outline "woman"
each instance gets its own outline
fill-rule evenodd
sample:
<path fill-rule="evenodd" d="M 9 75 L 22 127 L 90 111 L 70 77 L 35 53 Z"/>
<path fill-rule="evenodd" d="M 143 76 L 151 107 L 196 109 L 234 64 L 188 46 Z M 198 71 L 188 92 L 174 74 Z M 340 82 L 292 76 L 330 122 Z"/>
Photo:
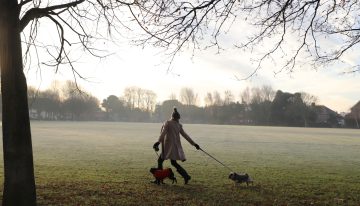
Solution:
<path fill-rule="evenodd" d="M 186 133 L 183 129 L 181 124 L 179 123 L 180 115 L 175 107 L 174 109 L 171 120 L 167 120 L 162 127 L 161 134 L 158 141 L 153 146 L 156 152 L 160 149 L 158 147 L 161 142 L 162 146 L 162 152 L 158 160 L 158 169 L 162 169 L 164 160 L 170 159 L 172 164 L 177 170 L 177 171 L 184 179 L 186 185 L 191 178 L 188 174 L 185 169 L 178 164 L 176 160 L 186 161 L 184 152 L 181 143 L 180 138 L 180 134 L 192 145 L 198 150 L 200 149 L 199 145 L 194 142 Z"/>

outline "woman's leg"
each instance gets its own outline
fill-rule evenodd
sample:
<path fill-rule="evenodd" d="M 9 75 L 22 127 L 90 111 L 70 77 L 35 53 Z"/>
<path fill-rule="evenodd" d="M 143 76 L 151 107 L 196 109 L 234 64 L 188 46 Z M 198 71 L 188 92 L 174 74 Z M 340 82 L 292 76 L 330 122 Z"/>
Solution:
<path fill-rule="evenodd" d="M 176 161 L 177 160 L 171 160 L 171 164 L 176 168 L 178 173 L 184 178 L 185 184 L 189 183 L 188 182 L 191 178 L 191 176 L 189 176 L 185 169 L 179 165 Z"/>

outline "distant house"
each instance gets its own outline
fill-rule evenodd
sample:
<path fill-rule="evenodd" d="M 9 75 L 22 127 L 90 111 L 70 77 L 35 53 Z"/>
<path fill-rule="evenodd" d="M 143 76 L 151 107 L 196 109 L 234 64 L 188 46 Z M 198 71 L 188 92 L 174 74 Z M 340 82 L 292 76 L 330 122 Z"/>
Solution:
<path fill-rule="evenodd" d="M 317 126 L 335 127 L 344 126 L 344 121 L 343 117 L 336 112 L 327 107 L 323 105 L 316 105 L 314 104 L 312 105 L 316 114 L 316 118 L 315 122 Z"/>
<path fill-rule="evenodd" d="M 350 113 L 356 114 L 358 117 L 360 113 L 360 101 L 358 101 L 353 107 L 351 107 L 350 111 L 352 112 Z"/>
<path fill-rule="evenodd" d="M 347 116 L 346 114 L 346 123 L 348 127 L 351 127 L 360 128 L 360 101 L 359 101 L 352 107 L 351 107 L 350 112 Z"/>
<path fill-rule="evenodd" d="M 38 115 L 37 110 L 29 108 L 29 115 L 30 119 L 37 119 L 38 117 Z"/>

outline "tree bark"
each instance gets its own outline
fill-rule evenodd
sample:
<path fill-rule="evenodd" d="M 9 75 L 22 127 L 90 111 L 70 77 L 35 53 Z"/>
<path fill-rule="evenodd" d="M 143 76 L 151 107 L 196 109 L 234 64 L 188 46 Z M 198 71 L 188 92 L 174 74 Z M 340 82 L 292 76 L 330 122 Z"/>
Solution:
<path fill-rule="evenodd" d="M 4 164 L 4 176 L 3 205 L 19 206 L 26 205 L 36 205 L 36 194 L 34 174 L 33 159 L 31 136 L 28 106 L 27 95 L 27 84 L 23 69 L 19 20 L 19 9 L 17 0 L 0 0 L 0 60 L 1 76 L 2 106 L 3 114 L 2 121 Z"/>

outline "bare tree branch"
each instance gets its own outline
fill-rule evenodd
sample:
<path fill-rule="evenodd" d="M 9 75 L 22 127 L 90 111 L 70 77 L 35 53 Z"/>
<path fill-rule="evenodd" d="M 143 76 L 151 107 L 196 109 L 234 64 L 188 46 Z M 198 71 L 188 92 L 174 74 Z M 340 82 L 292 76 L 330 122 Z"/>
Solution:
<path fill-rule="evenodd" d="M 77 5 L 82 3 L 86 0 L 80 0 L 72 2 L 69 3 L 52 6 L 44 8 L 33 8 L 26 12 L 25 14 L 20 21 L 20 31 L 24 31 L 22 30 L 27 26 L 30 21 L 52 14 L 54 15 L 59 14 L 54 12 L 55 10 L 64 9 L 68 9 L 68 8 L 77 6 Z"/>
<path fill-rule="evenodd" d="M 19 4 L 19 7 L 21 7 L 26 4 L 31 2 L 33 0 L 21 0 Z"/>
<path fill-rule="evenodd" d="M 171 61 L 180 50 L 187 45 L 195 49 L 199 48 L 200 40 L 208 40 L 209 45 L 202 48 L 209 48 L 216 45 L 220 49 L 219 37 L 224 34 L 223 25 L 232 21 L 236 18 L 245 17 L 253 26 L 254 34 L 240 44 L 235 44 L 236 48 L 252 50 L 263 43 L 267 46 L 260 50 L 264 52 L 260 58 L 256 60 L 258 64 L 254 71 L 246 79 L 256 74 L 261 67 L 263 62 L 268 59 L 280 59 L 284 62 L 279 68 L 279 72 L 285 70 L 291 73 L 306 57 L 309 65 L 316 66 L 321 65 L 325 66 L 336 61 L 340 61 L 343 55 L 359 43 L 360 34 L 359 21 L 360 4 L 358 0 L 352 1 L 344 1 L 328 0 L 324 1 L 316 0 L 303 1 L 299 0 L 248 0 L 238 1 L 228 0 L 188 1 L 166 0 L 168 1 L 154 0 L 150 1 L 138 1 L 129 5 L 133 16 L 145 31 L 146 35 L 142 39 L 138 40 L 139 44 L 150 44 L 171 49 L 170 55 L 172 55 Z M 294 43 L 289 43 L 289 37 L 296 39 Z M 329 43 L 337 45 L 328 50 Z M 215 31 L 208 36 L 207 30 Z"/>
<path fill-rule="evenodd" d="M 60 43 L 56 48 L 57 55 L 51 54 L 54 59 L 53 63 L 47 64 L 58 67 L 62 61 L 67 62 L 67 47 L 79 44 L 90 54 L 99 58 L 105 57 L 105 55 L 99 55 L 100 50 L 93 46 L 93 42 L 100 39 L 105 39 L 114 32 L 121 33 L 118 25 L 131 31 L 135 23 L 144 32 L 136 37 L 135 44 L 143 46 L 149 44 L 159 47 L 163 47 L 170 60 L 169 68 L 175 57 L 184 48 L 192 50 L 193 54 L 198 49 L 204 49 L 216 47 L 218 51 L 222 50 L 221 42 L 224 35 L 232 25 L 235 19 L 244 18 L 255 29 L 246 40 L 240 40 L 241 44 L 235 43 L 235 48 L 253 51 L 260 45 L 265 45 L 260 54 L 253 57 L 257 63 L 255 69 L 247 77 L 236 77 L 236 79 L 249 79 L 258 72 L 268 60 L 275 61 L 281 59 L 282 63 L 274 74 L 284 71 L 291 72 L 306 59 L 309 65 L 326 65 L 336 61 L 341 61 L 342 57 L 360 43 L 359 15 L 360 7 L 359 1 L 313 0 L 304 1 L 300 0 L 245 0 L 241 1 L 229 0 L 186 1 L 170 0 L 112 0 L 108 1 L 96 0 L 75 0 L 68 3 L 40 8 L 42 3 L 34 3 L 33 8 L 26 8 L 22 16 L 20 27 L 22 31 L 32 20 L 48 17 L 56 26 L 59 36 Z M 67 40 L 64 33 L 72 33 L 78 38 L 76 42 Z M 96 26 L 96 30 L 90 30 L 86 22 L 93 22 Z M 31 5 L 29 0 L 21 0 L 19 6 Z M 28 47 L 35 44 L 32 34 L 29 39 Z M 330 43 L 338 44 L 330 49 L 325 45 Z M 296 40 L 292 42 L 288 41 L 290 37 Z M 107 34 L 103 33 L 106 24 Z M 33 26 L 30 31 L 36 32 Z"/>

